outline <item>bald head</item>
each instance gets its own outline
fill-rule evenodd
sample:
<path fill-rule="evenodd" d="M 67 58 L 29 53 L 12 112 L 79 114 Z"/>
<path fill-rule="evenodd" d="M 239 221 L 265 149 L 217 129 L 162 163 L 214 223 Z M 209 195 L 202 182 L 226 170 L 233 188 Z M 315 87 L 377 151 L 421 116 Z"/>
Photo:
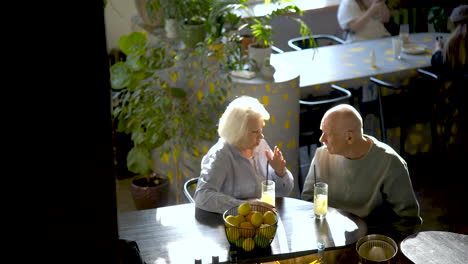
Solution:
<path fill-rule="evenodd" d="M 332 130 L 339 132 L 353 132 L 358 137 L 362 136 L 362 119 L 359 113 L 355 108 L 350 105 L 346 104 L 340 104 L 329 109 L 324 115 L 321 122 L 321 128 L 324 122 L 327 122 Z"/>

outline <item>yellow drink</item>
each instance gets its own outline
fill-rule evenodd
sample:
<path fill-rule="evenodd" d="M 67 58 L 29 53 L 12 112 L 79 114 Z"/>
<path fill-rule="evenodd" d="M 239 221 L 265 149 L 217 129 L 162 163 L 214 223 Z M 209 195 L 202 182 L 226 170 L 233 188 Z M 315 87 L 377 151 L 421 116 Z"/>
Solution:
<path fill-rule="evenodd" d="M 275 200 L 274 191 L 273 193 L 269 192 L 263 192 L 262 195 L 261 199 L 262 201 L 270 204 L 274 206 L 275 206 Z"/>
<path fill-rule="evenodd" d="M 262 181 L 261 186 L 261 201 L 268 203 L 274 206 L 275 206 L 275 182 L 270 180 L 266 181 Z"/>
<path fill-rule="evenodd" d="M 321 194 L 316 194 L 314 200 L 314 212 L 317 218 L 323 218 L 327 213 L 328 202 L 327 195 Z"/>

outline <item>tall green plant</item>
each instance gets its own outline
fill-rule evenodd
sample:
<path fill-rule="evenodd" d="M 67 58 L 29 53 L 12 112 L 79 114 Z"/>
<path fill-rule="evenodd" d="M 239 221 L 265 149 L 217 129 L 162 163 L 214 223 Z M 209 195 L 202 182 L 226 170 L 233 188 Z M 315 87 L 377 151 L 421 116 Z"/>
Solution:
<path fill-rule="evenodd" d="M 113 117 L 118 120 L 118 131 L 130 134 L 134 145 L 127 157 L 127 166 L 131 172 L 147 175 L 154 170 L 151 154 L 153 150 L 158 150 L 161 156 L 170 161 L 175 172 L 177 184 L 180 184 L 182 168 L 192 169 L 180 156 L 185 153 L 198 159 L 198 144 L 205 141 L 212 141 L 217 137 L 216 124 L 219 116 L 225 107 L 225 99 L 231 87 L 231 79 L 225 73 L 225 66 L 222 62 L 223 53 L 221 48 L 216 49 L 208 45 L 200 45 L 194 50 L 177 50 L 167 43 L 159 41 L 152 42 L 147 39 L 145 33 L 133 32 L 127 36 L 123 36 L 119 41 L 119 45 L 123 53 L 127 55 L 126 61 L 114 64 L 111 68 L 111 87 L 120 91 L 116 95 L 113 110 Z M 174 174 L 165 172 L 170 176 Z"/>
<path fill-rule="evenodd" d="M 447 9 L 443 7 L 437 6 L 433 7 L 429 9 L 428 19 L 428 23 L 433 24 L 435 32 L 448 32 L 447 23 L 449 14 Z"/>
<path fill-rule="evenodd" d="M 243 6 L 245 11 L 248 15 L 247 24 L 255 38 L 255 45 L 258 47 L 270 47 L 274 45 L 273 36 L 273 28 L 271 25 L 272 20 L 277 17 L 282 16 L 289 18 L 297 22 L 299 26 L 299 31 L 300 35 L 304 37 L 309 36 L 308 40 L 307 40 L 310 47 L 316 47 L 317 45 L 312 37 L 312 33 L 310 27 L 299 17 L 293 17 L 290 15 L 296 14 L 303 17 L 303 11 L 299 7 L 294 4 L 290 4 L 286 6 L 277 8 L 270 13 L 264 16 L 257 17 L 253 14 L 249 5 L 244 4 Z M 272 1 L 264 1 L 269 2 L 283 4 L 287 2 L 291 2 L 291 0 L 276 0 Z"/>

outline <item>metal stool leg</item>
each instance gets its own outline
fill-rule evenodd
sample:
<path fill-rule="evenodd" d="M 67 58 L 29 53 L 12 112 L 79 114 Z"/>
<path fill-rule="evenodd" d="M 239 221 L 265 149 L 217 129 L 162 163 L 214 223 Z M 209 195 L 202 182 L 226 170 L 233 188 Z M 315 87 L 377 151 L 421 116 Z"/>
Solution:
<path fill-rule="evenodd" d="M 379 104 L 380 120 L 381 129 L 382 137 L 382 141 L 388 144 L 387 139 L 385 126 L 383 109 L 382 100 L 382 88 L 379 84 L 378 86 L 378 100 Z"/>

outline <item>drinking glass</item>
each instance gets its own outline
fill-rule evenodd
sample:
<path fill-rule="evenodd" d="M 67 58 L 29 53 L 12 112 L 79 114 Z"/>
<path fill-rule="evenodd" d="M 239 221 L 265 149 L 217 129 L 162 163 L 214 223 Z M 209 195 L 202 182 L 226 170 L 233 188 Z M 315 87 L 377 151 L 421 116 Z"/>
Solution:
<path fill-rule="evenodd" d="M 401 51 L 401 46 L 402 40 L 398 37 L 393 37 L 392 39 L 393 57 L 399 59 L 402 57 L 400 55 Z"/>
<path fill-rule="evenodd" d="M 408 43 L 409 41 L 409 24 L 400 24 L 400 27 L 399 36 L 403 43 Z"/>
<path fill-rule="evenodd" d="M 275 182 L 271 180 L 265 180 L 261 182 L 261 201 L 268 203 L 274 206 L 275 206 Z"/>
<path fill-rule="evenodd" d="M 316 218 L 319 219 L 324 219 L 327 213 L 328 203 L 328 184 L 324 182 L 318 182 L 314 184 L 314 213 Z"/>

